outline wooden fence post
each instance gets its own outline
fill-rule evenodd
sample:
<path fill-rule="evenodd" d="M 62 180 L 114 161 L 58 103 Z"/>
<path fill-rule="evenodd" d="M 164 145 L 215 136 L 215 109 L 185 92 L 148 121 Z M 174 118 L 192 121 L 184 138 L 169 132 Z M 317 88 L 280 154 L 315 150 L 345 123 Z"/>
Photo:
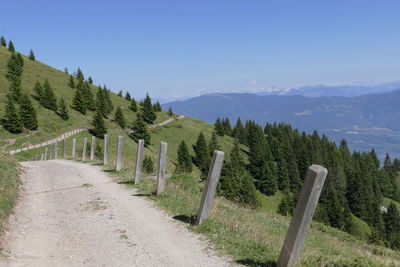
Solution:
<path fill-rule="evenodd" d="M 96 137 L 94 136 L 92 136 L 91 145 L 90 157 L 90 161 L 93 161 L 94 160 L 95 152 Z"/>
<path fill-rule="evenodd" d="M 160 149 L 158 165 L 157 182 L 156 195 L 159 195 L 164 192 L 165 186 L 165 171 L 166 167 L 167 149 L 167 143 L 163 142 L 161 142 L 160 145 Z"/>
<path fill-rule="evenodd" d="M 200 224 L 206 219 L 207 219 L 212 209 L 213 205 L 214 198 L 223 163 L 225 155 L 225 152 L 215 150 L 213 156 L 210 166 L 206 183 L 204 189 L 200 206 L 196 220 L 195 224 Z"/>
<path fill-rule="evenodd" d="M 63 139 L 62 148 L 63 158 L 66 159 L 67 158 L 66 153 L 66 139 Z"/>
<path fill-rule="evenodd" d="M 295 265 L 299 260 L 301 251 L 314 213 L 326 178 L 328 172 L 324 167 L 314 164 L 309 167 L 298 201 L 295 208 L 294 213 L 280 256 L 278 263 L 278 267 L 287 267 Z"/>
<path fill-rule="evenodd" d="M 104 143 L 103 154 L 104 156 L 103 161 L 103 165 L 107 165 L 108 163 L 108 134 L 105 134 L 104 137 Z"/>
<path fill-rule="evenodd" d="M 116 171 L 120 171 L 122 167 L 122 142 L 123 138 L 124 137 L 120 136 L 118 138 L 117 150 L 116 167 L 115 166 Z"/>
<path fill-rule="evenodd" d="M 45 147 L 44 157 L 44 161 L 48 160 L 47 159 L 47 157 L 48 147 Z"/>
<path fill-rule="evenodd" d="M 83 146 L 82 157 L 82 161 L 86 161 L 87 147 L 87 142 L 88 140 L 85 136 Z"/>
<path fill-rule="evenodd" d="M 75 160 L 76 156 L 76 138 L 73 138 L 72 147 L 72 159 Z"/>
<path fill-rule="evenodd" d="M 135 171 L 134 183 L 137 184 L 141 183 L 140 182 L 141 174 L 141 170 L 143 158 L 143 152 L 144 144 L 144 140 L 140 139 L 138 142 L 137 158 L 136 162 Z"/>

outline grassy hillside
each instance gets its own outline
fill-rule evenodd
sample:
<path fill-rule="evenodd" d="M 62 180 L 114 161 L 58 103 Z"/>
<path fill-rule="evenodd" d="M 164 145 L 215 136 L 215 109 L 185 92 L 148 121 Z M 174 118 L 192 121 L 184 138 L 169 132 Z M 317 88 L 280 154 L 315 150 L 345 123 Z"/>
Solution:
<path fill-rule="evenodd" d="M 92 113 L 90 112 L 85 116 L 78 112 L 70 108 L 69 111 L 70 118 L 66 122 L 53 112 L 40 106 L 36 100 L 32 100 L 38 116 L 39 127 L 37 131 L 28 133 L 22 133 L 17 135 L 8 133 L 4 128 L 0 127 L 0 145 L 6 146 L 6 150 L 10 150 L 31 144 L 39 143 L 73 129 L 80 128 L 89 124 L 92 119 Z M 62 96 L 64 96 L 68 105 L 71 106 L 74 92 L 67 84 L 68 83 L 69 75 L 37 61 L 32 61 L 23 55 L 24 63 L 22 78 L 22 91 L 33 95 L 33 88 L 36 81 L 43 83 L 46 77 L 54 89 L 58 99 Z M 11 54 L 6 48 L 0 46 L 0 118 L 4 113 L 4 105 L 8 91 L 9 83 L 5 75 L 7 71 L 6 66 Z M 136 114 L 128 108 L 130 103 L 126 100 L 113 93 L 111 95 L 112 101 L 115 107 L 120 106 L 123 110 L 126 120 L 130 123 L 136 118 Z M 156 122 L 160 122 L 168 118 L 165 112 L 158 114 Z M 107 127 L 117 128 L 116 124 L 109 121 Z M 16 139 L 14 144 L 9 144 L 6 139 Z M 95 95 L 98 89 L 93 87 L 91 92 Z"/>
<path fill-rule="evenodd" d="M 6 219 L 11 212 L 16 200 L 18 195 L 18 191 L 20 183 L 18 165 L 17 161 L 12 157 L 10 157 L 4 153 L 0 151 L 0 234 L 3 230 L 3 226 Z"/>

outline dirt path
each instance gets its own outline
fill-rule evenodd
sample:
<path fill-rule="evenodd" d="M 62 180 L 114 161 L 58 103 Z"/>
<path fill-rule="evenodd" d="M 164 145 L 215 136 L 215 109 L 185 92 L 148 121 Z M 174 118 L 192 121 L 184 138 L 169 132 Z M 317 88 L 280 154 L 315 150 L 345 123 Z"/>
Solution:
<path fill-rule="evenodd" d="M 61 160 L 22 163 L 24 171 L 21 198 L 15 210 L 15 214 L 10 217 L 11 228 L 4 234 L 3 249 L 9 259 L 8 263 L 2 262 L 7 266 L 199 266 L 231 266 L 228 262 L 207 248 L 207 244 L 196 235 L 188 231 L 183 224 L 174 220 L 169 216 L 153 207 L 151 202 L 145 199 L 134 191 L 116 183 L 97 166 Z"/>

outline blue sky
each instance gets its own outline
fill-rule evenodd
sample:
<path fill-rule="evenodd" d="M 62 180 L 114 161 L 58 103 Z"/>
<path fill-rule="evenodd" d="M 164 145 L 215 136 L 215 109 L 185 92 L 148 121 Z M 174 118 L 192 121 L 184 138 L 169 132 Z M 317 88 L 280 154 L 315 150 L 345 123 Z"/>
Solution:
<path fill-rule="evenodd" d="M 273 88 L 286 88 L 318 84 L 343 84 L 375 81 L 382 82 L 400 79 L 400 1 L 354 1 L 350 0 L 320 1 L 241 1 L 237 0 L 223 1 L 54 1 L 46 0 L 24 1 L 14 0 L 1 3 L 0 34 L 13 41 L 18 51 L 26 54 L 32 48 L 39 60 L 56 68 L 74 70 L 79 66 L 86 75 L 91 75 L 97 84 L 106 84 L 115 91 L 121 90 L 129 91 L 137 98 L 141 98 L 148 91 L 152 96 L 167 99 L 191 96 L 207 92 L 226 91 L 264 91 Z"/>

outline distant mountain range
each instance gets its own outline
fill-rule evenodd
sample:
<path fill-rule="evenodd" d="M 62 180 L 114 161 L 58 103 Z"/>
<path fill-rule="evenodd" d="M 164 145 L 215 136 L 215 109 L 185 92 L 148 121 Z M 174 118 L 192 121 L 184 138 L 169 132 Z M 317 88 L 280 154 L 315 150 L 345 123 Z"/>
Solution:
<path fill-rule="evenodd" d="M 369 150 L 374 148 L 379 152 L 381 157 L 387 152 L 398 157 L 400 156 L 400 89 L 391 92 L 370 94 L 361 96 L 351 97 L 336 96 L 332 97 L 308 97 L 300 95 L 265 95 L 229 93 L 223 94 L 218 93 L 205 95 L 182 101 L 177 101 L 164 104 L 163 109 L 172 108 L 174 112 L 214 123 L 217 117 L 228 117 L 234 125 L 238 116 L 244 121 L 250 119 L 262 124 L 277 122 L 283 122 L 288 123 L 302 131 L 311 132 L 315 129 L 338 142 L 344 138 L 348 141 L 351 148 L 359 150 Z M 306 87 L 311 89 L 303 89 L 302 93 L 308 91 L 309 95 L 313 91 L 312 87 Z"/>
<path fill-rule="evenodd" d="M 306 86 L 292 89 L 283 94 L 288 95 L 301 95 L 309 97 L 338 96 L 352 97 L 356 96 L 360 96 L 373 93 L 387 92 L 395 90 L 400 89 L 400 81 L 393 81 L 391 82 L 383 83 L 375 85 L 334 85 L 332 86 L 322 85 Z"/>

